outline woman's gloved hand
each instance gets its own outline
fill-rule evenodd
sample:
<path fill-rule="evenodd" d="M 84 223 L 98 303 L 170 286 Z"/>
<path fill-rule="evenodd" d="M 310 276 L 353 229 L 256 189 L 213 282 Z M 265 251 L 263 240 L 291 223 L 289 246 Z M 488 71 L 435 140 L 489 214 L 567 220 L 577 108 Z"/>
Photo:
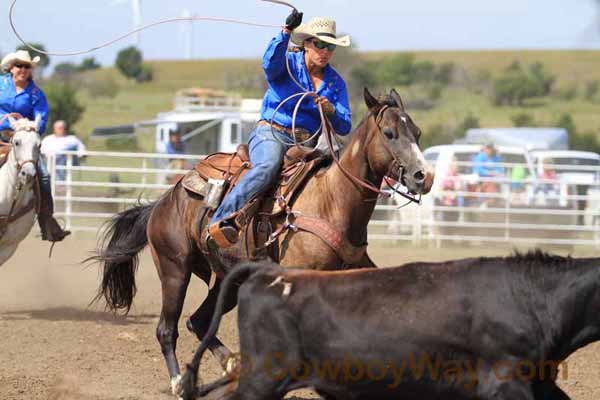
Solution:
<path fill-rule="evenodd" d="M 292 31 L 298 27 L 302 22 L 303 14 L 302 12 L 299 12 L 295 9 L 293 9 L 289 16 L 286 19 L 285 23 L 285 27 L 287 30 Z"/>

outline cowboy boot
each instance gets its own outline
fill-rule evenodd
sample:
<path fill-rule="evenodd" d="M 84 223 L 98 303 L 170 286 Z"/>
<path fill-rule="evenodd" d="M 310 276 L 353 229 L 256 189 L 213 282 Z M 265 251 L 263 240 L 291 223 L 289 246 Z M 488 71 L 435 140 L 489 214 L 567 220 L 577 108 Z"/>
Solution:
<path fill-rule="evenodd" d="M 233 220 L 221 220 L 209 226 L 208 231 L 208 240 L 213 242 L 217 247 L 222 249 L 230 247 L 234 245 L 238 241 L 240 234 L 240 230 L 237 226 Z"/>
<path fill-rule="evenodd" d="M 40 192 L 40 209 L 38 215 L 38 222 L 41 232 L 42 240 L 54 242 L 61 241 L 72 232 L 65 230 L 64 231 L 53 216 L 53 204 L 51 194 L 42 190 Z"/>

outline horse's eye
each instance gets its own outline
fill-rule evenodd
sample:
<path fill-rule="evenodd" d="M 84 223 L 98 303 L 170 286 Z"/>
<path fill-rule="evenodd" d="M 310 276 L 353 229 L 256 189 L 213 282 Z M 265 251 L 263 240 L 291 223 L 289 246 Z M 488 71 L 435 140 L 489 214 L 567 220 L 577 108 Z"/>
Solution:
<path fill-rule="evenodd" d="M 21 141 L 19 140 L 15 140 L 14 143 L 15 146 L 19 146 L 21 143 Z"/>
<path fill-rule="evenodd" d="M 396 138 L 395 137 L 394 131 L 390 128 L 389 127 L 385 127 L 384 129 L 383 127 L 383 132 L 386 137 L 391 140 L 392 139 Z"/>

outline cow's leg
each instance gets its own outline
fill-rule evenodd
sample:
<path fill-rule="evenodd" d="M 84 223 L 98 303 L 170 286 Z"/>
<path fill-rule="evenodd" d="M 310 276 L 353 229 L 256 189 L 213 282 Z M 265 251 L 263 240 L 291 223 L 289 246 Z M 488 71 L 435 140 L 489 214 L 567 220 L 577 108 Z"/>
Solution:
<path fill-rule="evenodd" d="M 181 377 L 180 370 L 176 354 L 176 343 L 179 335 L 177 326 L 182 310 L 186 292 L 191 276 L 191 271 L 186 264 L 182 256 L 178 257 L 173 257 L 169 254 L 158 254 L 152 245 L 150 245 L 155 265 L 158 271 L 161 282 L 162 298 L 162 306 L 159 321 L 157 326 L 156 335 L 161 347 L 161 350 L 165 359 L 171 382 L 171 387 L 174 394 Z"/>
<path fill-rule="evenodd" d="M 214 314 L 216 302 L 220 291 L 220 285 L 221 281 L 218 281 L 213 288 L 209 290 L 207 297 L 200 306 L 188 320 L 186 324 L 187 329 L 194 333 L 200 341 L 202 340 L 209 326 Z M 209 345 L 209 349 L 219 362 L 224 369 L 233 368 L 233 366 L 227 364 L 231 362 L 232 353 L 216 336 Z M 227 294 L 225 305 L 224 314 L 232 310 L 237 305 L 237 290 L 230 290 Z"/>

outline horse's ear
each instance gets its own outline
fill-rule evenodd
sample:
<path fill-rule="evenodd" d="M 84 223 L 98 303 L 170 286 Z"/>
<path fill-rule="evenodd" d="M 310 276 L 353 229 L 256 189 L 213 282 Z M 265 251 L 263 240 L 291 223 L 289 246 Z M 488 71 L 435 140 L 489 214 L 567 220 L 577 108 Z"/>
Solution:
<path fill-rule="evenodd" d="M 377 99 L 371 95 L 371 94 L 367 88 L 365 86 L 364 91 L 364 99 L 367 106 L 369 110 L 376 113 L 381 107 L 381 105 Z"/>
<path fill-rule="evenodd" d="M 39 132 L 41 124 L 41 115 L 39 114 L 37 114 L 34 122 L 35 124 L 35 128 L 36 132 Z"/>
<path fill-rule="evenodd" d="M 17 120 L 11 116 L 10 115 L 7 117 L 10 126 L 13 131 L 16 130 L 16 124 Z"/>
<path fill-rule="evenodd" d="M 399 108 L 403 111 L 405 111 L 405 109 L 404 105 L 400 96 L 395 89 L 391 89 L 390 94 L 391 97 L 395 102 Z"/>

